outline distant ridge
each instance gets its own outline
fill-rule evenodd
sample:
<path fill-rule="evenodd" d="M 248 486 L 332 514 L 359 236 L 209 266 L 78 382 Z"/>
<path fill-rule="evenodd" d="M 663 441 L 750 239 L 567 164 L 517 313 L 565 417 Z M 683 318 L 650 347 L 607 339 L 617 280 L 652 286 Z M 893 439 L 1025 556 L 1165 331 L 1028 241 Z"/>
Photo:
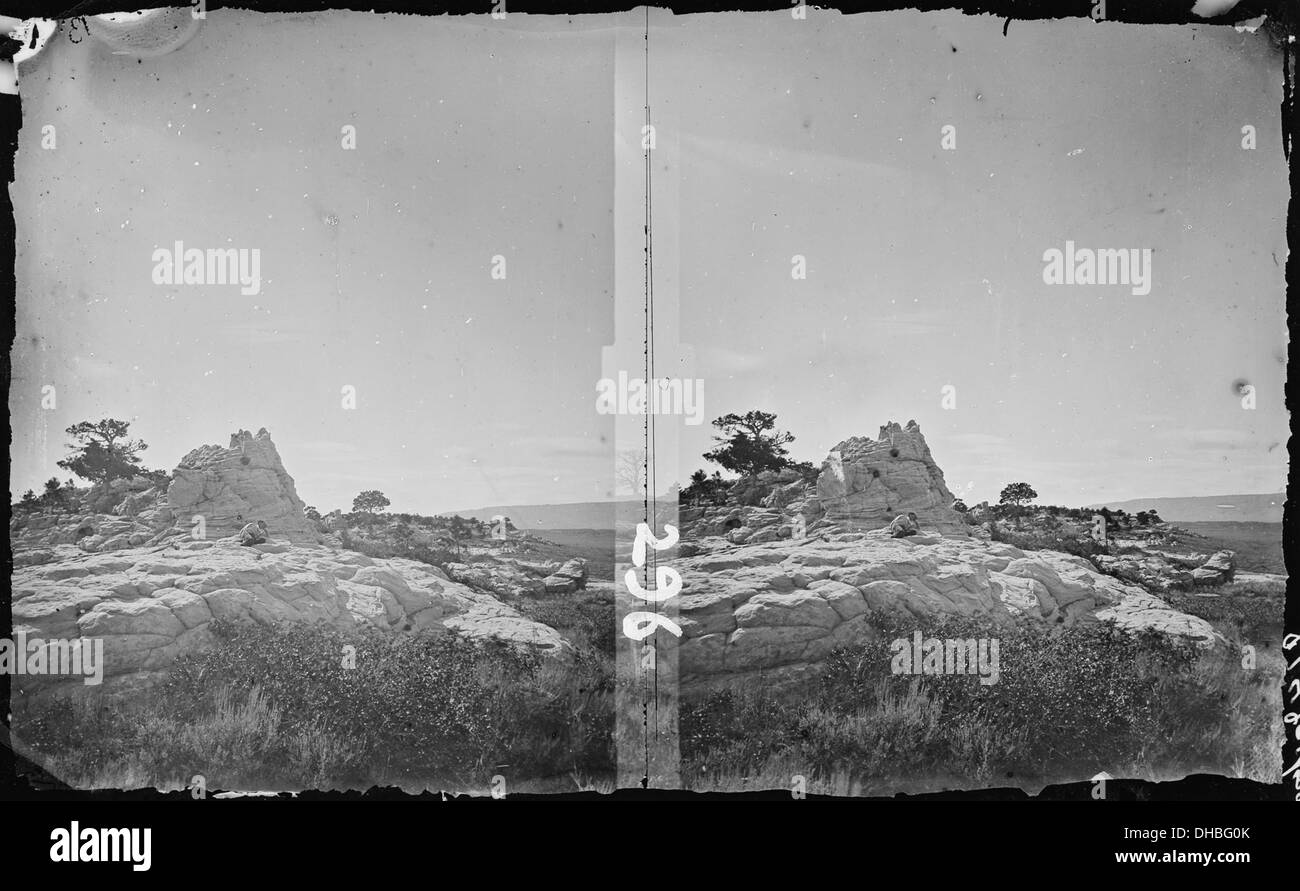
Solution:
<path fill-rule="evenodd" d="M 1163 520 L 1174 522 L 1282 522 L 1285 492 L 1260 494 L 1213 495 L 1209 496 L 1152 498 L 1090 504 L 1087 508 L 1096 509 L 1105 506 L 1113 510 L 1122 509 L 1131 514 L 1154 508 Z"/>
<path fill-rule="evenodd" d="M 442 512 L 440 516 L 458 515 L 467 518 L 489 521 L 496 515 L 508 516 L 515 527 L 522 530 L 566 529 L 607 529 L 636 524 L 644 519 L 644 500 L 640 498 L 628 498 L 614 501 L 586 502 L 534 505 L 502 505 L 463 510 Z M 659 495 L 656 501 L 659 512 L 674 506 L 676 495 Z"/>

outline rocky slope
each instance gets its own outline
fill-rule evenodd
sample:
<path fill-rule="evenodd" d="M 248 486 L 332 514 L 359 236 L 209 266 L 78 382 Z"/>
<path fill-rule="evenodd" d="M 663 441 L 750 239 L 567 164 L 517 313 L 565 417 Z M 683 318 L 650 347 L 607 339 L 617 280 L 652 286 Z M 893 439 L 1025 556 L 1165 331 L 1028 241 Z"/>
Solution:
<path fill-rule="evenodd" d="M 1145 548 L 1137 548 L 1113 555 L 1099 555 L 1094 558 L 1098 566 L 1108 574 L 1164 592 L 1222 585 L 1232 581 L 1235 575 L 1235 560 L 1233 552 L 1224 550 L 1209 554 L 1180 554 Z"/>
<path fill-rule="evenodd" d="M 1143 585 L 1159 593 L 1217 586 L 1233 581 L 1238 561 L 1233 551 L 1204 549 L 1205 542 L 1195 539 L 1197 546 L 1191 546 L 1186 531 L 1162 521 L 1141 525 L 1116 520 L 1108 525 L 1105 551 L 1091 556 L 1098 570 L 1123 580 Z M 1003 537 L 1016 545 L 1022 537 L 1034 540 L 1082 540 L 1090 538 L 1092 515 L 1085 511 L 1079 518 L 1055 516 L 1039 507 L 1014 520 L 997 520 Z M 972 532 L 976 534 L 991 533 L 991 522 L 982 522 Z M 988 510 L 976 509 L 971 512 L 971 518 L 986 515 Z"/>
<path fill-rule="evenodd" d="M 53 545 L 74 544 L 83 552 L 96 553 L 156 544 L 171 538 L 200 536 L 211 540 L 235 533 L 250 521 L 266 520 L 271 537 L 303 544 L 318 543 L 322 538 L 303 514 L 304 506 L 267 430 L 261 428 L 255 436 L 244 430 L 231 435 L 229 448 L 206 444 L 184 456 L 166 484 L 156 484 L 143 477 L 97 485 L 77 494 L 74 502 L 59 510 L 41 510 L 14 515 L 9 533 L 17 565 L 40 562 L 47 557 L 41 552 Z"/>
<path fill-rule="evenodd" d="M 348 519 L 330 515 L 320 525 L 329 531 L 322 536 L 323 543 L 382 558 L 403 557 L 440 566 L 451 579 L 507 599 L 572 593 L 586 587 L 589 573 L 587 561 L 581 558 L 567 558 L 562 548 L 527 532 L 509 529 L 503 538 L 495 538 L 482 529 L 466 528 L 454 535 L 445 518 L 410 515 L 368 517 L 359 525 L 350 525 Z"/>
<path fill-rule="evenodd" d="M 472 639 L 491 640 L 531 648 L 544 655 L 565 659 L 569 647 L 552 628 L 528 620 L 494 597 L 453 581 L 436 567 L 401 559 L 376 560 L 357 553 L 273 542 L 248 548 L 229 537 L 215 541 L 180 540 L 157 549 L 123 549 L 111 554 L 68 554 L 68 558 L 14 572 L 13 612 L 15 631 L 43 640 L 87 638 L 104 640 L 105 689 L 121 693 L 158 678 L 179 654 L 201 648 L 212 641 L 208 626 L 213 619 L 245 620 L 268 624 L 282 621 L 328 624 L 345 630 L 368 626 L 394 632 L 453 632 Z M 26 677 L 22 692 L 40 691 L 44 684 L 80 684 L 78 679 Z"/>
<path fill-rule="evenodd" d="M 210 644 L 209 623 L 215 619 L 325 623 L 344 629 L 371 626 L 395 633 L 447 633 L 529 649 L 549 658 L 567 660 L 572 649 L 553 628 L 527 619 L 492 593 L 494 587 L 458 580 L 438 567 L 403 558 L 377 559 L 326 544 L 302 514 L 302 504 L 265 430 L 254 437 L 243 431 L 232 436 L 230 449 L 208 446 L 187 454 L 165 490 L 136 482 L 97 489 L 81 496 L 75 513 L 16 516 L 10 529 L 16 567 L 12 576 L 14 630 L 33 640 L 103 639 L 106 690 L 125 693 L 158 679 L 177 656 Z M 568 591 L 585 581 L 585 566 L 578 562 L 539 567 L 538 590 Z M 26 675 L 17 687 L 25 695 L 83 687 L 81 678 Z M 240 546 L 233 532 L 252 519 L 267 519 L 271 542 L 250 548 Z M 84 513 L 93 507 L 108 507 L 108 513 Z"/>
<path fill-rule="evenodd" d="M 680 672 L 687 689 L 759 678 L 769 685 L 813 675 L 832 649 L 864 640 L 874 633 L 866 619 L 869 612 L 888 612 L 922 621 L 943 614 L 985 617 L 997 624 L 1030 622 L 1044 625 L 1110 621 L 1128 631 L 1156 630 L 1212 647 L 1221 640 L 1206 621 L 1173 609 L 1143 586 L 1098 571 L 1087 559 L 1052 550 L 1025 550 L 975 534 L 951 508 L 952 498 L 916 424 L 882 426 L 880 439 L 847 439 L 823 465 L 815 486 L 769 478 L 770 494 L 757 506 L 726 504 L 684 511 L 680 557 L 672 563 L 682 576 Z M 923 534 L 895 540 L 881 528 L 899 512 L 916 511 Z M 806 535 L 799 539 L 797 517 L 802 517 Z"/>
<path fill-rule="evenodd" d="M 679 624 L 684 628 L 679 663 L 684 685 L 762 677 L 771 683 L 811 675 L 832 649 L 868 639 L 873 633 L 865 618 L 869 611 L 889 612 L 922 620 L 945 614 L 985 616 L 997 623 L 1028 622 L 1044 624 L 1111 620 L 1125 630 L 1151 629 L 1212 645 L 1217 637 L 1207 621 L 1174 610 L 1146 590 L 1095 571 L 1085 559 L 1052 551 L 1023 551 L 1005 544 L 928 533 L 898 540 L 876 532 L 834 534 L 801 541 L 786 540 L 719 550 L 674 562 L 683 579 Z"/>

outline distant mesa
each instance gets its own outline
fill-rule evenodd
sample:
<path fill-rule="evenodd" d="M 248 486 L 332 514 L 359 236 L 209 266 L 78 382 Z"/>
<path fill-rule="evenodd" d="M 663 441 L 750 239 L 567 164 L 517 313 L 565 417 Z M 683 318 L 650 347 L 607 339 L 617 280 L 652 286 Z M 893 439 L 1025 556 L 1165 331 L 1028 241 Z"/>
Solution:
<path fill-rule="evenodd" d="M 644 519 L 644 499 L 637 497 L 601 501 L 524 505 L 497 505 L 440 513 L 443 517 L 457 516 L 491 522 L 493 516 L 503 515 L 508 517 L 517 529 L 533 531 L 565 529 L 586 529 L 609 530 L 633 527 Z M 676 510 L 677 500 L 676 495 L 664 493 L 656 497 L 656 509 L 661 515 Z"/>
<path fill-rule="evenodd" d="M 1087 505 L 1089 509 L 1109 508 L 1135 514 L 1140 511 L 1156 510 L 1161 518 L 1170 522 L 1207 522 L 1220 521 L 1282 523 L 1286 495 L 1280 493 L 1225 494 L 1183 497 L 1159 497 L 1100 503 Z"/>

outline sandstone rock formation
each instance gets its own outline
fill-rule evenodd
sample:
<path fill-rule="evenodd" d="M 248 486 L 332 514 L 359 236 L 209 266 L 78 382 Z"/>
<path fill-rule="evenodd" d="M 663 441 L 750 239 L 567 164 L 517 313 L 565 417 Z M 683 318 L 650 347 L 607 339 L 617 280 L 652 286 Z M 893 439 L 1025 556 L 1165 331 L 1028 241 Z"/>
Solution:
<path fill-rule="evenodd" d="M 92 553 L 142 545 L 159 535 L 160 529 L 148 518 L 138 516 L 130 517 L 113 514 L 81 512 L 85 505 L 78 505 L 74 511 L 45 511 L 14 516 L 11 521 L 10 542 L 15 554 L 15 564 L 36 563 L 55 558 L 50 548 L 62 545 L 76 545 L 79 550 Z M 145 493 L 155 500 L 161 494 L 151 488 Z M 163 529 L 171 528 L 169 519 Z"/>
<path fill-rule="evenodd" d="M 716 550 L 674 562 L 683 579 L 679 618 L 683 633 L 679 656 L 683 684 L 688 688 L 762 677 L 764 683 L 779 683 L 811 676 L 833 648 L 863 641 L 874 633 L 865 619 L 869 611 L 891 612 L 921 620 L 943 614 L 986 616 L 997 623 L 1030 622 L 1042 624 L 1109 621 L 1128 631 L 1152 629 L 1210 646 L 1220 640 L 1207 621 L 1174 610 L 1146 590 L 1095 571 L 1085 559 L 1053 551 L 1022 551 L 1009 545 L 965 537 L 944 537 L 930 533 L 895 540 L 879 530 L 866 533 L 841 533 L 798 541 L 788 540 Z"/>
<path fill-rule="evenodd" d="M 480 554 L 478 561 L 471 563 L 451 562 L 445 567 L 451 579 L 509 598 L 573 592 L 586 586 L 588 574 L 587 561 L 581 558 L 574 558 L 562 564 L 552 561 L 537 562 L 526 557 L 495 558 Z"/>
<path fill-rule="evenodd" d="M 1211 555 L 1166 553 L 1157 549 L 1135 549 L 1115 555 L 1098 555 L 1094 558 L 1098 566 L 1106 572 L 1121 579 L 1142 584 L 1154 590 L 1163 592 L 1189 589 L 1195 587 L 1221 585 L 1232 581 L 1235 574 L 1235 555 L 1230 551 L 1219 551 Z"/>
<path fill-rule="evenodd" d="M 143 477 L 95 485 L 78 494 L 76 502 L 61 510 L 42 509 L 14 515 L 10 527 L 10 540 L 18 562 L 38 562 L 27 553 L 65 544 L 76 544 L 83 552 L 98 553 L 159 543 L 173 537 L 193 535 L 197 517 L 203 517 L 203 536 L 211 540 L 233 534 L 250 521 L 265 519 L 273 539 L 316 544 L 323 539 L 304 515 L 304 507 L 267 431 L 262 428 L 255 436 L 243 430 L 232 435 L 228 449 L 211 444 L 192 451 L 180 461 L 169 482 L 160 486 Z"/>
<path fill-rule="evenodd" d="M 795 470 L 761 474 L 754 483 L 738 487 L 727 504 L 687 508 L 679 515 L 684 527 L 689 528 L 689 541 L 718 535 L 735 545 L 775 541 L 791 537 L 799 521 L 808 534 L 883 529 L 900 514 L 915 512 L 922 530 L 949 535 L 970 535 L 970 529 L 952 506 L 955 498 L 947 488 L 944 479 L 915 420 L 902 427 L 892 421 L 881 427 L 878 439 L 857 436 L 839 443 L 824 461 L 815 483 L 805 482 Z"/>
<path fill-rule="evenodd" d="M 882 528 L 901 513 L 915 512 L 923 530 L 934 530 L 944 533 L 965 533 L 965 524 L 952 506 L 955 498 L 945 485 L 943 474 L 934 461 L 924 437 L 915 421 L 910 421 L 904 428 L 893 422 L 881 426 L 878 438 L 853 437 L 838 444 L 823 463 L 817 482 L 817 495 L 829 521 L 847 523 L 858 529 Z"/>
<path fill-rule="evenodd" d="M 766 685 L 813 675 L 833 649 L 863 641 L 875 633 L 867 619 L 869 613 L 894 613 L 923 621 L 944 614 L 985 617 L 996 623 L 1066 624 L 1109 621 L 1127 631 L 1155 630 L 1211 647 L 1222 640 L 1205 620 L 1174 610 L 1151 591 L 1231 581 L 1234 568 L 1232 553 L 1175 556 L 1126 542 L 1119 556 L 1097 559 L 1104 572 L 1084 558 L 1053 550 L 1024 550 L 992 540 L 991 531 L 970 525 L 951 506 L 954 501 L 915 421 L 901 427 L 892 422 L 881 427 L 879 438 L 853 437 L 839 444 L 825 461 L 814 487 L 793 476 L 769 475 L 732 490 L 728 503 L 694 506 L 681 511 L 682 537 L 673 566 L 682 574 L 680 672 L 687 689 L 761 677 Z M 897 515 L 915 512 L 923 533 L 894 540 L 885 528 Z M 1083 524 L 1078 535 L 1087 537 L 1090 526 Z"/>
<path fill-rule="evenodd" d="M 446 571 L 452 579 L 480 590 L 488 591 L 505 598 L 517 598 L 544 593 L 545 585 L 541 578 L 532 577 L 526 572 L 508 562 L 502 561 L 493 563 L 482 562 L 468 563 L 453 562 L 446 565 Z"/>
<path fill-rule="evenodd" d="M 455 575 L 427 563 L 399 558 L 379 559 L 321 544 L 324 538 L 304 516 L 304 507 L 266 429 L 254 435 L 242 430 L 231 436 L 229 448 L 206 445 L 183 457 L 165 489 L 144 478 L 91 487 L 66 511 L 25 511 L 10 523 L 16 567 L 12 576 L 14 629 L 33 640 L 104 639 L 105 689 L 124 693 L 157 680 L 178 655 L 208 646 L 212 619 L 327 623 L 343 630 L 371 625 L 395 633 L 449 633 L 531 649 L 549 658 L 567 659 L 573 649 L 554 629 L 525 618 L 492 594 L 542 593 L 551 574 L 575 587 L 586 575 L 585 561 L 543 561 L 536 566 L 497 560 L 452 565 Z M 84 687 L 81 678 L 25 676 L 23 694 Z M 235 535 L 245 523 L 266 520 L 271 541 L 252 548 L 240 546 Z"/>
<path fill-rule="evenodd" d="M 566 562 L 544 580 L 544 588 L 546 593 L 570 593 L 585 587 L 588 573 L 586 561 L 579 558 L 575 558 Z"/>
<path fill-rule="evenodd" d="M 267 623 L 284 622 L 326 623 L 345 630 L 367 625 L 399 633 L 455 633 L 472 639 L 500 641 L 565 660 L 572 649 L 553 628 L 527 619 L 492 596 L 453 581 L 439 568 L 403 559 L 374 560 L 358 553 L 273 542 L 251 548 L 239 546 L 233 538 L 201 541 L 180 538 L 160 549 L 128 549 L 109 554 L 83 554 L 71 545 L 58 547 L 55 561 L 16 569 L 12 578 L 14 627 L 34 640 L 100 638 L 104 640 L 105 691 L 125 693 L 158 679 L 179 654 L 205 647 L 211 639 L 208 623 L 219 618 Z M 14 688 L 28 694 L 83 686 L 79 678 L 27 676 Z"/>
<path fill-rule="evenodd" d="M 255 436 L 242 430 L 232 435 L 228 449 L 207 445 L 189 452 L 175 469 L 167 494 L 167 506 L 178 525 L 188 532 L 195 516 L 204 517 L 210 539 L 235 534 L 247 522 L 265 519 L 272 539 L 287 539 L 296 543 L 316 543 L 320 536 L 304 515 L 304 507 L 267 431 L 263 427 Z"/>

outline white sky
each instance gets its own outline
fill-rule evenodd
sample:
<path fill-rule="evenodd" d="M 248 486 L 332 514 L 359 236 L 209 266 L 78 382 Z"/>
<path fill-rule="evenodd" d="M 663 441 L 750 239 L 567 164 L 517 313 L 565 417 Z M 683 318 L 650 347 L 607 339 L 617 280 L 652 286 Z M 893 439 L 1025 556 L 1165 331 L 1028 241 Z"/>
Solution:
<path fill-rule="evenodd" d="M 1226 28 L 1129 26 L 1078 21 L 1012 22 L 953 14 L 898 13 L 872 16 L 821 15 L 799 25 L 776 17 L 691 17 L 658 40 L 665 95 L 680 96 L 683 325 L 709 389 L 709 416 L 762 407 L 798 436 L 793 456 L 816 461 L 848 435 L 873 435 L 886 420 L 918 420 L 953 492 L 994 500 L 1004 483 L 1027 479 L 1046 501 L 1075 504 L 1118 498 L 1281 491 L 1286 468 L 1284 263 L 1287 174 L 1279 135 L 1280 70 L 1263 37 Z M 1153 288 L 1144 298 L 1123 287 L 1053 287 L 1042 284 L 1042 252 L 1071 239 L 1080 247 L 1153 249 Z M 683 452 L 697 454 L 708 448 L 708 430 L 684 427 Z M 1233 385 L 1240 378 L 1257 387 L 1257 409 L 1246 412 Z M 808 257 L 808 280 L 790 279 L 793 254 Z M 957 151 L 939 149 L 940 129 L 957 127 Z M 1257 127 L 1258 150 L 1240 148 L 1245 124 Z M 941 409 L 943 386 L 956 386 L 956 410 Z"/>
<path fill-rule="evenodd" d="M 1055 503 L 1281 490 L 1286 466 L 1284 271 L 1286 171 L 1279 138 L 1280 66 L 1263 37 L 1222 28 L 1013 21 L 944 13 L 844 17 L 811 10 L 805 23 L 785 15 L 654 16 L 652 88 L 674 162 L 656 173 L 657 213 L 674 211 L 663 273 L 677 276 L 682 340 L 693 349 L 708 417 L 762 407 L 798 436 L 793 456 L 817 461 L 839 440 L 916 418 L 954 492 L 979 500 L 1022 478 Z M 385 490 L 397 510 L 431 512 L 484 504 L 592 501 L 613 491 L 613 421 L 593 411 L 602 347 L 614 341 L 615 220 L 639 243 L 640 209 L 614 202 L 616 180 L 640 165 L 616 165 L 614 130 L 641 113 L 616 106 L 615 25 L 639 29 L 643 14 L 564 20 L 427 18 L 339 13 L 279 17 L 219 9 L 181 51 L 139 63 L 59 33 L 22 72 L 23 125 L 14 198 L 18 230 L 18 330 L 14 350 L 12 491 L 39 486 L 64 454 L 62 429 L 85 418 L 124 417 L 149 444 L 146 464 L 170 469 L 188 449 L 267 426 L 308 504 L 343 508 L 361 488 Z M 263 294 L 244 298 L 236 286 L 162 287 L 150 283 L 152 249 L 182 239 L 188 246 L 261 248 Z M 1126 287 L 1045 287 L 1040 256 L 1070 238 L 1080 246 L 1153 249 L 1152 293 L 1135 298 Z M 703 466 L 710 427 L 680 427 L 680 472 Z M 1236 380 L 1256 385 L 1258 410 L 1242 411 Z M 808 256 L 808 280 L 790 280 L 790 257 Z M 488 277 L 493 254 L 507 256 L 508 281 Z M 957 151 L 938 149 L 942 125 L 957 127 Z M 340 150 L 342 125 L 357 126 L 358 150 Z M 57 125 L 58 149 L 40 149 L 41 126 Z M 1257 127 L 1259 149 L 1240 149 L 1242 125 Z M 343 384 L 358 388 L 358 410 L 339 407 Z M 57 409 L 39 407 L 44 384 L 58 386 Z M 940 409 L 940 389 L 957 386 L 957 410 Z"/>

